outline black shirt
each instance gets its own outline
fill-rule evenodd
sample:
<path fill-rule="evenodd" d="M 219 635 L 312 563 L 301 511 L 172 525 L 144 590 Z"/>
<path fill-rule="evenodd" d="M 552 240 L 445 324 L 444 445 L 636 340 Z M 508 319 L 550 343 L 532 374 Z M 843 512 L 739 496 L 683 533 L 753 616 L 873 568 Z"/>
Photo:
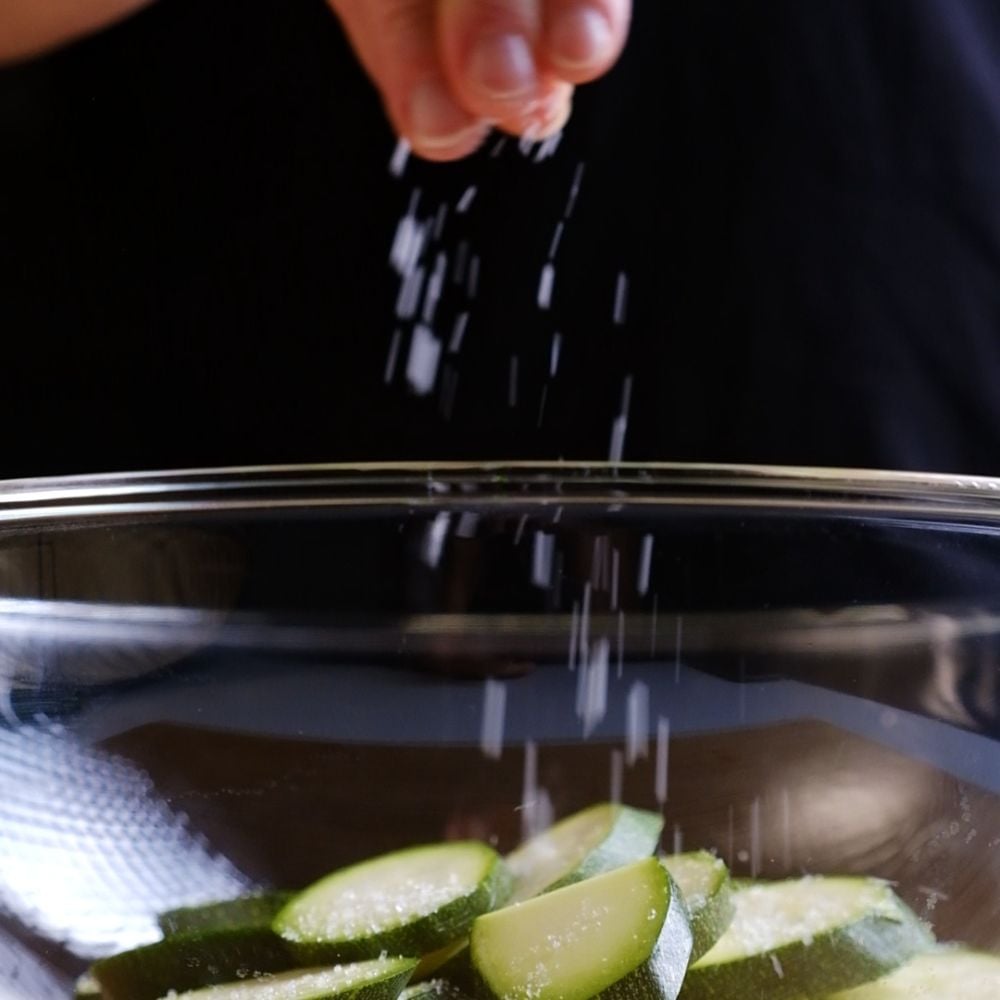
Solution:
<path fill-rule="evenodd" d="M 1000 118 L 1000 9 L 990 0 L 639 1 L 627 56 L 607 79 L 580 92 L 575 118 L 555 155 L 537 164 L 511 141 L 497 156 L 493 140 L 468 163 L 434 167 L 411 160 L 401 178 L 388 171 L 395 140 L 323 0 L 165 0 L 109 33 L 0 76 L 0 325 L 3 347 L 1 475 L 260 462 L 380 459 L 608 458 L 616 419 L 629 411 L 624 458 L 841 465 L 1000 473 Z M 431 324 L 442 352 L 431 393 L 415 396 L 404 374 L 414 325 L 395 316 L 401 281 L 388 262 L 393 232 L 419 187 L 418 223 L 449 205 L 439 240 L 427 248 L 426 266 L 447 253 L 447 285 Z M 454 281 L 463 242 L 480 263 L 475 296 Z M 539 308 L 539 284 L 560 221 L 550 308 Z M 447 353 L 458 315 L 469 318 L 459 352 Z M 571 187 L 580 176 L 579 195 L 566 219 Z M 559 364 L 552 375 L 553 335 L 559 334 Z M 396 329 L 397 364 L 385 382 Z M 466 214 L 455 209 L 472 188 Z"/>

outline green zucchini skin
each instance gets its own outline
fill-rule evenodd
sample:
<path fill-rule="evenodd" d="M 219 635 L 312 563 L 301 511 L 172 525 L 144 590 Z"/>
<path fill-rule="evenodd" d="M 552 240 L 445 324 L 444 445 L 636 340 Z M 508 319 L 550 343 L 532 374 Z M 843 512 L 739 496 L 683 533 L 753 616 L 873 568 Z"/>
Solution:
<path fill-rule="evenodd" d="M 692 951 L 689 963 L 693 964 L 711 949 L 729 926 L 735 913 L 732 881 L 727 868 L 723 862 L 707 851 L 699 851 L 686 854 L 662 857 L 661 860 L 680 889 L 688 912 L 692 935 Z M 675 868 L 678 862 L 705 865 L 713 876 L 709 892 L 701 898 L 689 893 Z M 675 869 L 670 868 L 673 861 Z"/>
<path fill-rule="evenodd" d="M 291 892 L 269 892 L 196 906 L 177 908 L 160 914 L 156 920 L 164 936 L 172 936 L 176 934 L 244 927 L 269 927 L 274 918 L 293 896 Z"/>
<path fill-rule="evenodd" d="M 637 954 L 628 959 L 634 962 L 619 978 L 608 985 L 595 990 L 596 983 L 578 982 L 565 993 L 558 993 L 558 1000 L 676 1000 L 689 962 L 691 938 L 687 912 L 680 894 L 665 868 L 654 857 L 597 877 L 596 881 L 611 878 L 628 868 L 645 871 L 644 877 L 656 879 L 661 885 L 665 904 L 662 922 L 644 958 Z M 502 987 L 489 981 L 482 968 L 489 944 L 482 939 L 486 934 L 485 927 L 477 923 L 473 928 L 470 951 L 475 995 L 483 1000 L 557 1000 L 557 995 L 549 987 L 542 987 L 540 993 L 529 983 L 518 983 L 511 987 Z M 560 893 L 574 893 L 580 886 L 576 883 L 550 893 L 545 893 L 531 901 L 499 912 L 508 914 L 522 906 L 533 906 Z M 560 928 L 552 928 L 557 935 Z M 484 934 L 477 934 L 478 927 Z"/>
<path fill-rule="evenodd" d="M 98 961 L 92 968 L 104 1000 L 159 1000 L 172 991 L 180 992 L 245 978 L 249 975 L 288 971 L 296 965 L 295 959 L 287 945 L 268 928 L 227 928 L 221 930 L 180 934 Z"/>
<path fill-rule="evenodd" d="M 933 937 L 926 926 L 900 901 L 896 900 L 897 905 L 895 914 L 869 913 L 850 923 L 814 935 L 810 941 L 789 942 L 777 948 L 725 962 L 707 963 L 710 953 L 689 969 L 680 996 L 681 1000 L 741 1000 L 759 994 L 770 1000 L 807 1000 L 852 988 L 879 978 L 909 959 L 933 946 Z"/>
<path fill-rule="evenodd" d="M 398 926 L 376 930 L 362 938 L 327 939 L 306 937 L 295 927 L 295 911 L 299 900 L 325 881 L 343 873 L 334 873 L 293 899 L 277 916 L 272 926 L 301 965 L 320 965 L 368 960 L 382 955 L 418 957 L 439 949 L 466 936 L 476 917 L 503 904 L 511 894 L 513 883 L 512 876 L 501 858 L 484 845 L 479 845 L 494 855 L 485 878 L 470 892 L 449 902 L 430 913 Z"/>

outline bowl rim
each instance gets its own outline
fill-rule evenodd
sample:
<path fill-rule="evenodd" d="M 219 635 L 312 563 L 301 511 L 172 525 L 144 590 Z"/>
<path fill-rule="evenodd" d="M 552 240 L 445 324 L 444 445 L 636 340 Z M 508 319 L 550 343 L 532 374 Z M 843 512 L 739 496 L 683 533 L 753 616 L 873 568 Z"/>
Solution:
<path fill-rule="evenodd" d="M 484 505 L 532 508 L 570 505 L 651 506 L 809 513 L 882 518 L 901 516 L 993 525 L 1000 521 L 1000 478 L 973 475 L 852 468 L 676 462 L 499 461 L 482 463 L 451 461 L 287 464 L 232 466 L 25 478 L 0 481 L 0 528 L 14 528 L 46 523 L 247 512 L 305 511 L 336 507 L 471 508 Z"/>

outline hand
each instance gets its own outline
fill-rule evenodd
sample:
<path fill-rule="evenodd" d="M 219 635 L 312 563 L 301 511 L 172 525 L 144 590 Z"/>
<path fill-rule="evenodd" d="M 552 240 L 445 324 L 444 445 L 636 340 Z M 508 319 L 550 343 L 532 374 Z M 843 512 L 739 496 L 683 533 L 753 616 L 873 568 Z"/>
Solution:
<path fill-rule="evenodd" d="M 454 160 L 475 151 L 493 124 L 507 132 L 541 139 L 561 128 L 569 117 L 574 86 L 594 79 L 610 69 L 624 47 L 632 0 L 328 0 L 341 19 L 364 66 L 380 90 L 392 124 L 420 156 L 433 160 Z"/>

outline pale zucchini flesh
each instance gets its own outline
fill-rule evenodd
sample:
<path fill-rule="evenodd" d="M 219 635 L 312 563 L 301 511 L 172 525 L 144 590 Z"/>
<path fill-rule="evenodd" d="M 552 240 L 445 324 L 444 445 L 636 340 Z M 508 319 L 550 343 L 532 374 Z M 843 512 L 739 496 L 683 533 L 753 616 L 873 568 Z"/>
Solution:
<path fill-rule="evenodd" d="M 692 964 L 712 948 L 728 927 L 734 913 L 731 881 L 727 867 L 721 859 L 705 850 L 667 856 L 660 858 L 680 891 L 687 909 L 692 933 Z"/>
<path fill-rule="evenodd" d="M 281 974 L 250 978 L 178 994 L 172 993 L 161 1000 L 349 1000 L 396 1000 L 415 966 L 415 961 L 404 959 L 377 959 L 372 961 L 324 968 L 301 969 Z"/>
<path fill-rule="evenodd" d="M 498 1000 L 587 1000 L 594 997 L 640 1000 L 675 1000 L 690 956 L 691 937 L 684 908 L 665 868 L 652 857 L 483 916 L 473 926 L 470 945 L 472 966 L 486 992 Z"/>
<path fill-rule="evenodd" d="M 868 984 L 830 996 L 826 1000 L 1000 1000 L 1000 956 L 976 952 L 953 947 L 944 947 L 918 956 L 888 975 Z"/>
<path fill-rule="evenodd" d="M 772 1000 L 805 1000 L 860 985 L 887 973 L 932 945 L 930 933 L 884 882 L 875 879 L 816 876 L 792 881 L 752 884 L 734 893 L 735 912 L 730 926 L 712 949 L 690 967 L 681 996 L 686 1000 L 727 1000 L 759 995 Z"/>
<path fill-rule="evenodd" d="M 519 902 L 555 888 L 565 886 L 649 856 L 657 849 L 664 821 L 660 814 L 604 802 L 587 808 L 568 817 L 542 833 L 528 840 L 505 857 L 514 878 L 514 887 L 510 902 Z"/>
<path fill-rule="evenodd" d="M 496 907 L 509 897 L 511 880 L 505 865 L 495 851 L 481 843 L 469 841 L 419 847 L 388 854 L 329 875 L 294 898 L 276 917 L 272 927 L 290 944 L 301 961 L 359 961 L 384 954 L 419 956 L 451 944 L 466 934 L 475 917 Z"/>

